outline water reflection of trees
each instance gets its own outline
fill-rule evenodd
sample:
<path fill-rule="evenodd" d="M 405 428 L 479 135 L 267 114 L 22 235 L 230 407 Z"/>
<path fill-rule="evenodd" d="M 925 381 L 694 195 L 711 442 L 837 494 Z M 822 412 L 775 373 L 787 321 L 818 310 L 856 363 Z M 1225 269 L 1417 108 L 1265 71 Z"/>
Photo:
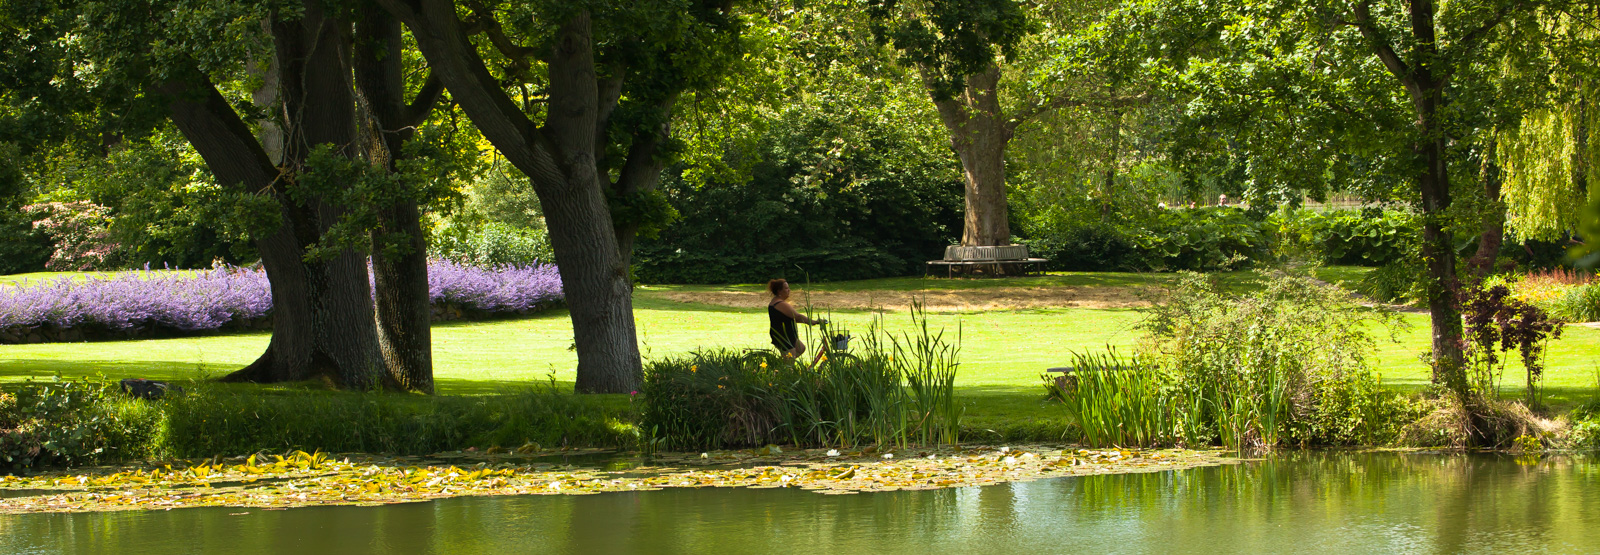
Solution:
<path fill-rule="evenodd" d="M 468 498 L 378 507 L 325 507 L 280 511 L 208 509 L 98 514 L 0 516 L 0 552 L 157 553 L 549 552 L 761 553 L 990 551 L 997 545 L 1042 546 L 1061 551 L 1389 551 L 1436 552 L 1592 549 L 1592 531 L 1600 528 L 1600 470 L 1591 458 L 1554 456 L 1521 466 L 1508 457 L 1377 453 L 1293 453 L 1239 464 L 1172 472 L 1091 476 L 974 488 L 851 495 L 821 495 L 805 491 L 709 488 L 595 495 Z"/>

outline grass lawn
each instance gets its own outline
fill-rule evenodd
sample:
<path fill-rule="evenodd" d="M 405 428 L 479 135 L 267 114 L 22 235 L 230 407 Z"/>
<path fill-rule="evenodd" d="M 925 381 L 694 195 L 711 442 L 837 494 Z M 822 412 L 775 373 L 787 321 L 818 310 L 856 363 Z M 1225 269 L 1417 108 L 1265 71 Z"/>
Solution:
<path fill-rule="evenodd" d="M 1109 344 L 1127 353 L 1138 339 L 1141 314 L 1137 309 L 1053 308 L 929 314 L 929 324 L 961 339 L 963 367 L 958 383 L 975 425 L 1060 417 L 1058 410 L 1041 403 L 1040 373 L 1046 368 L 1065 364 L 1071 351 L 1097 350 Z M 441 394 L 485 394 L 555 378 L 570 388 L 576 362 L 567 312 L 556 310 L 525 319 L 438 323 L 434 329 L 435 374 Z M 267 333 L 172 339 L 68 344 L 0 345 L 0 382 L 47 379 L 53 375 L 193 379 L 216 376 L 251 362 L 267 346 Z M 699 348 L 767 348 L 765 307 L 735 308 L 662 299 L 655 292 L 691 290 L 759 290 L 759 286 L 643 286 L 634 300 L 642 350 L 646 360 L 680 354 Z M 1596 393 L 1596 376 L 1600 369 L 1600 330 L 1569 325 L 1561 339 L 1551 344 L 1545 385 L 1557 406 L 1586 400 Z M 812 285 L 812 290 L 921 290 L 1019 286 L 1154 285 L 1172 281 L 1172 274 L 1112 274 L 1065 273 L 1032 278 L 955 280 L 903 278 Z M 1411 327 L 1398 333 L 1399 343 L 1381 342 L 1374 362 L 1388 385 L 1410 391 L 1428 384 L 1428 368 L 1416 358 L 1428 343 L 1428 317 L 1424 314 L 1404 314 Z M 905 311 L 877 315 L 862 311 L 833 312 L 831 318 L 859 334 L 880 316 L 889 331 L 907 331 L 911 322 Z M 1337 275 L 1320 275 L 1327 281 L 1359 280 L 1360 270 L 1326 269 Z M 1508 392 L 1519 391 L 1521 366 L 1513 364 L 1504 379 Z M 1225 278 L 1238 287 L 1248 287 L 1247 274 L 1231 274 Z"/>

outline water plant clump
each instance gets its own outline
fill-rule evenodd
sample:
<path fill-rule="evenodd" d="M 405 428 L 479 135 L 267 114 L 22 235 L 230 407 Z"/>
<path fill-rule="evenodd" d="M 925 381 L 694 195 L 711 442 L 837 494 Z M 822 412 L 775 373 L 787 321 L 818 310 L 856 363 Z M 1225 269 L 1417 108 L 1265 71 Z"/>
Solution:
<path fill-rule="evenodd" d="M 700 350 L 687 356 L 653 361 L 646 367 L 640 428 L 674 449 L 720 448 L 771 444 L 834 447 L 955 444 L 958 440 L 962 411 L 953 394 L 958 365 L 959 339 L 947 340 L 943 331 L 931 330 L 919 304 L 911 312 L 915 331 L 896 335 L 883 331 L 880 315 L 862 339 L 862 347 L 854 352 L 825 354 L 812 365 L 767 351 Z"/>
<path fill-rule="evenodd" d="M 1076 371 L 1071 382 L 1046 381 L 1080 428 L 1085 442 L 1091 445 L 1222 445 L 1232 449 L 1269 448 L 1286 444 L 1317 445 L 1382 444 L 1394 438 L 1412 409 L 1398 394 L 1381 388 L 1366 359 L 1375 344 L 1368 326 L 1400 324 L 1391 313 L 1354 304 L 1343 292 L 1301 277 L 1279 276 L 1268 280 L 1263 290 L 1244 294 L 1222 292 L 1200 274 L 1185 274 L 1167 301 L 1152 308 L 1144 326 L 1149 333 L 1140 353 L 1126 361 L 1115 354 L 1075 354 Z"/>

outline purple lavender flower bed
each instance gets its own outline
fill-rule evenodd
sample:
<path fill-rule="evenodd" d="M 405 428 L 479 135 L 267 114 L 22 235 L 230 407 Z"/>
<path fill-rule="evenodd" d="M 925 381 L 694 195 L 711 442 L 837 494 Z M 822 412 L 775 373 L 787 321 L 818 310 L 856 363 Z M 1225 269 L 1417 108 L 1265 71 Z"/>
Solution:
<path fill-rule="evenodd" d="M 429 292 L 431 301 L 435 308 L 435 319 L 453 319 L 448 315 L 441 315 L 442 309 L 451 308 L 488 315 L 513 313 L 524 314 L 540 310 L 556 304 L 564 298 L 561 280 L 556 266 L 544 264 L 528 266 L 504 266 L 489 268 L 461 265 L 446 260 L 434 260 L 429 263 Z"/>
<path fill-rule="evenodd" d="M 0 287 L 0 343 L 26 343 L 145 336 L 157 330 L 172 336 L 226 329 L 266 329 L 270 323 L 271 293 L 265 273 L 258 269 L 229 267 L 189 272 L 125 272 L 80 280 L 68 277 Z M 429 263 L 430 299 L 434 306 L 435 320 L 528 313 L 552 306 L 563 299 L 560 278 L 553 264 L 521 267 L 480 268 L 439 261 Z"/>

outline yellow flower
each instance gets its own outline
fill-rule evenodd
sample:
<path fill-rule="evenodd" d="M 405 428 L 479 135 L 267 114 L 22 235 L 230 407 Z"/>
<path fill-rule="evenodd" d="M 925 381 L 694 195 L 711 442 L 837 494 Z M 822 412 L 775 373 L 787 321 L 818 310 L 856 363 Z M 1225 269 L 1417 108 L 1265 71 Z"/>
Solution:
<path fill-rule="evenodd" d="M 692 365 L 691 367 L 691 371 L 692 373 L 697 372 L 697 365 Z"/>
<path fill-rule="evenodd" d="M 764 369 L 765 368 L 767 368 L 767 363 L 763 361 L 763 362 L 760 363 L 760 367 Z"/>
<path fill-rule="evenodd" d="M 724 389 L 726 387 L 722 385 L 718 385 L 719 390 L 720 389 Z"/>

